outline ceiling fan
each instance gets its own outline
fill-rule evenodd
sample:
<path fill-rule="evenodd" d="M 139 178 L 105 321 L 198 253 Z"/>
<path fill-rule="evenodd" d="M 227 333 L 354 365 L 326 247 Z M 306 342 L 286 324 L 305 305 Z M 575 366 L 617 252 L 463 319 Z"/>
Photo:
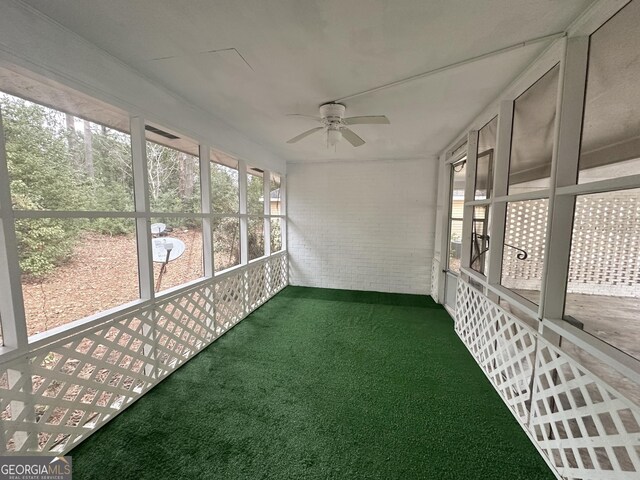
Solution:
<path fill-rule="evenodd" d="M 366 142 L 347 126 L 355 125 L 372 124 L 391 124 L 387 117 L 383 115 L 371 116 L 361 116 L 344 118 L 346 108 L 343 104 L 331 102 L 321 105 L 319 109 L 320 117 L 306 115 L 292 114 L 290 116 L 304 117 L 313 119 L 323 125 L 311 129 L 287 141 L 288 144 L 293 144 L 316 132 L 325 131 L 327 135 L 327 142 L 328 146 L 334 146 L 344 137 L 352 146 L 357 147 L 362 145 Z"/>

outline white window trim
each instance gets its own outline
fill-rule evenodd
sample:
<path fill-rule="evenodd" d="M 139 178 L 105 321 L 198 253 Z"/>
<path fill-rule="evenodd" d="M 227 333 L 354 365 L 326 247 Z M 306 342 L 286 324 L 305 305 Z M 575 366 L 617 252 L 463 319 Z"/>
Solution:
<path fill-rule="evenodd" d="M 631 0 L 601 0 L 593 5 L 567 29 L 567 37 L 557 40 L 533 62 L 524 71 L 497 99 L 486 107 L 444 151 L 440 158 L 442 167 L 454 163 L 450 153 L 463 144 L 470 132 L 479 129 L 497 115 L 499 124 L 494 173 L 494 199 L 477 201 L 470 197 L 465 200 L 465 211 L 479 205 L 490 205 L 491 225 L 491 241 L 487 277 L 476 272 L 463 261 L 461 267 L 461 277 L 479 282 L 486 295 L 494 301 L 499 297 L 536 318 L 540 319 L 539 330 L 550 342 L 565 337 L 634 381 L 640 383 L 640 360 L 619 350 L 597 337 L 578 329 L 562 319 L 569 263 L 571 235 L 575 200 L 578 195 L 640 188 L 640 174 L 580 184 L 576 183 L 582 121 L 583 97 L 586 86 L 586 38 L 598 29 Z M 499 188 L 506 182 L 511 138 L 511 119 L 514 100 L 557 63 L 560 63 L 560 73 L 550 189 L 511 195 Z M 540 305 L 537 306 L 500 285 L 500 279 L 506 208 L 506 202 L 547 198 L 550 202 L 544 262 L 544 271 Z M 446 261 L 449 215 L 443 215 L 437 227 L 440 232 L 441 263 Z M 441 175 L 439 188 L 444 189 L 444 198 L 449 200 L 448 168 L 447 175 Z M 439 302 L 444 300 L 444 272 L 439 275 Z M 568 225 L 569 235 L 566 229 L 558 229 L 559 225 Z M 498 165 L 506 160 L 507 170 Z M 462 240 L 471 243 L 466 234 Z M 463 252 L 469 249 L 463 243 Z"/>
<path fill-rule="evenodd" d="M 0 111 L 0 290 L 11 293 L 0 298 L 0 310 L 4 346 L 0 346 L 0 363 L 11 361 L 45 345 L 107 322 L 138 309 L 147 307 L 155 301 L 205 283 L 213 278 L 220 279 L 265 261 L 272 257 L 286 253 L 286 201 L 281 200 L 281 211 L 279 215 L 271 215 L 267 209 L 271 204 L 266 201 L 264 215 L 265 227 L 271 218 L 281 218 L 283 246 L 278 252 L 269 252 L 266 241 L 267 237 L 265 229 L 265 255 L 248 262 L 246 257 L 248 248 L 246 201 L 246 161 L 238 159 L 238 167 L 240 198 L 240 212 L 236 214 L 215 214 L 210 211 L 211 188 L 210 177 L 210 146 L 205 142 L 199 143 L 200 178 L 201 186 L 201 212 L 195 213 L 177 212 L 150 212 L 146 156 L 146 119 L 139 116 L 130 116 L 131 151 L 134 181 L 134 210 L 122 212 L 114 211 L 49 211 L 13 210 L 12 205 L 2 122 L 2 116 Z M 15 221 L 19 218 L 126 218 L 136 220 L 137 262 L 140 298 L 31 336 L 27 336 L 27 330 L 15 233 Z M 202 219 L 204 276 L 158 293 L 154 291 L 152 250 L 150 228 L 151 219 L 158 216 Z M 231 217 L 239 218 L 241 227 L 241 263 L 219 272 L 214 272 L 214 257 L 211 224 L 212 218 Z M 280 176 L 282 193 L 286 194 L 286 175 L 275 171 Z M 265 191 L 269 189 L 270 182 L 265 182 Z M 269 180 L 271 171 L 264 170 Z"/>

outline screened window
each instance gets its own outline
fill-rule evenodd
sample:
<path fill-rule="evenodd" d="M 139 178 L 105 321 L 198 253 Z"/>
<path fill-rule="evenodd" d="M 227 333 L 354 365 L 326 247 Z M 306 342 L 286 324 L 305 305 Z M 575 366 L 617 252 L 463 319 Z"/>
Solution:
<path fill-rule="evenodd" d="M 249 245 L 248 257 L 249 261 L 256 259 L 265 255 L 265 250 L 264 233 L 265 223 L 263 217 L 248 217 L 248 247 Z"/>
<path fill-rule="evenodd" d="M 270 218 L 270 245 L 271 253 L 275 253 L 283 249 L 282 236 L 282 226 L 283 218 Z"/>
<path fill-rule="evenodd" d="M 146 125 L 146 146 L 150 210 L 158 215 L 151 219 L 150 228 L 153 250 L 154 288 L 157 293 L 200 278 L 204 275 L 202 221 L 198 218 L 176 215 L 176 213 L 197 213 L 201 211 L 199 144 L 195 141 L 156 125 Z"/>
<path fill-rule="evenodd" d="M 462 250 L 462 234 L 463 224 L 464 196 L 466 173 L 466 158 L 451 166 L 451 191 L 449 211 L 450 211 L 448 269 L 453 272 L 459 273 Z"/>
<path fill-rule="evenodd" d="M 133 182 L 130 137 L 128 132 L 119 131 L 91 121 L 5 93 L 0 92 L 0 98 L 11 184 L 12 199 L 14 208 L 20 210 L 125 211 L 133 211 Z"/>
<path fill-rule="evenodd" d="M 637 315 L 640 310 L 640 189 L 633 189 L 578 196 L 575 207 L 570 266 L 565 305 L 565 316 L 574 318 L 589 332 L 635 357 L 640 359 L 640 320 Z"/>
<path fill-rule="evenodd" d="M 133 178 L 128 116 L 123 112 L 65 88 L 28 78 L 13 70 L 0 69 L 0 103 L 14 216 L 27 330 L 29 337 L 138 299 L 139 291 L 135 222 L 123 214 L 133 211 Z M 80 212 L 80 218 L 65 218 L 63 211 Z"/>
<path fill-rule="evenodd" d="M 234 158 L 212 149 L 210 154 L 211 166 L 211 211 L 216 215 L 212 220 L 212 229 L 214 268 L 216 272 L 224 270 L 240 264 L 241 260 L 240 250 L 241 248 L 239 206 L 240 191 L 239 184 L 238 161 Z"/>
<path fill-rule="evenodd" d="M 22 270 L 22 286 L 28 335 L 34 335 L 68 323 L 124 304 L 139 298 L 137 251 L 134 219 L 96 218 L 88 219 L 48 218 L 23 218 L 15 220 L 20 265 Z"/>
<path fill-rule="evenodd" d="M 269 210 L 271 215 L 282 215 L 283 213 L 281 197 L 281 180 L 279 175 L 275 173 L 271 173 L 270 178 L 270 206 Z"/>
<path fill-rule="evenodd" d="M 489 212 L 490 210 L 488 205 L 474 207 L 473 211 L 472 230 L 471 253 L 470 267 L 474 270 L 484 275 L 487 269 L 488 262 L 489 238 Z"/>
<path fill-rule="evenodd" d="M 240 254 L 240 221 L 239 217 L 219 217 L 213 219 L 212 223 L 213 233 L 213 242 L 215 271 L 218 272 L 240 264 L 241 259 Z"/>
<path fill-rule="evenodd" d="M 26 317 L 26 328 L 29 338 L 82 319 L 119 313 L 122 306 L 140 299 L 140 284 L 146 285 L 146 275 L 140 278 L 139 269 L 147 264 L 139 261 L 138 248 L 140 241 L 151 240 L 153 279 L 152 290 L 161 293 L 203 278 L 205 257 L 203 227 L 211 228 L 214 270 L 219 272 L 241 263 L 241 245 L 248 240 L 247 259 L 252 260 L 283 249 L 284 214 L 283 177 L 254 167 L 240 170 L 238 160 L 212 149 L 210 153 L 210 178 L 201 179 L 200 148 L 198 142 L 159 125 L 147 124 L 134 135 L 143 135 L 147 167 L 133 163 L 130 114 L 14 66 L 0 68 L 0 126 L 5 141 L 8 175 L 1 179 L 4 189 L 8 184 L 16 238 L 15 244 Z M 247 174 L 247 211 L 241 210 L 240 185 Z M 201 180 L 210 182 L 210 205 L 203 205 Z M 145 183 L 135 176 L 141 171 L 146 173 Z M 0 320 L 0 346 L 4 345 Z"/>
<path fill-rule="evenodd" d="M 541 284 L 544 260 L 549 199 L 539 199 L 529 201 L 511 202 L 507 203 L 507 211 L 502 262 L 501 284 L 533 303 L 538 304 L 540 300 Z"/>
<path fill-rule="evenodd" d="M 179 286 L 202 277 L 204 273 L 203 266 L 203 247 L 202 222 L 201 218 L 153 217 L 151 221 L 155 291 L 159 292 Z"/>
<path fill-rule="evenodd" d="M 474 200 L 488 199 L 492 197 L 494 159 L 496 146 L 496 141 L 498 117 L 494 117 L 491 121 L 480 130 L 478 134 L 478 143 L 477 160 L 474 196 Z"/>
<path fill-rule="evenodd" d="M 262 170 L 252 167 L 247 167 L 247 213 L 250 215 L 264 215 L 264 182 Z"/>
<path fill-rule="evenodd" d="M 592 35 L 590 41 L 589 60 L 581 152 L 579 166 L 579 184 L 640 173 L 640 81 L 640 31 L 638 27 L 640 20 L 640 2 L 636 1 L 630 3 Z"/>
<path fill-rule="evenodd" d="M 250 216 L 248 219 L 248 258 L 250 261 L 265 255 L 265 214 L 264 175 L 262 170 L 254 167 L 247 167 L 247 212 Z"/>
<path fill-rule="evenodd" d="M 640 359 L 640 323 L 638 316 L 640 305 L 640 188 L 595 193 L 585 191 L 577 194 L 574 211 L 570 261 L 565 301 L 564 318 L 624 352 Z M 640 1 L 630 3 L 590 36 L 590 41 L 582 139 L 579 163 L 578 182 L 583 190 L 590 187 L 589 183 L 640 174 L 640 97 L 640 33 L 637 27 L 640 17 Z"/>
<path fill-rule="evenodd" d="M 239 214 L 239 191 L 238 168 L 238 161 L 226 155 L 211 149 L 211 209 L 212 213 L 221 214 Z"/>
<path fill-rule="evenodd" d="M 515 101 L 514 105 L 512 139 L 509 173 L 508 195 L 541 190 L 549 188 L 553 147 L 559 73 L 560 67 L 556 65 L 519 97 Z"/>
<path fill-rule="evenodd" d="M 283 215 L 284 212 L 282 198 L 282 183 L 280 175 L 271 172 L 270 177 L 270 204 L 269 211 L 271 215 Z M 283 246 L 282 238 L 283 232 L 283 218 L 271 218 L 267 223 L 270 229 L 270 250 L 272 254 L 282 250 Z"/>
<path fill-rule="evenodd" d="M 198 143 L 192 140 L 181 137 L 162 128 L 147 125 L 147 138 L 146 147 L 150 208 L 152 212 L 201 212 L 200 181 L 200 173 L 198 151 Z M 172 139 L 166 137 L 177 137 Z"/>

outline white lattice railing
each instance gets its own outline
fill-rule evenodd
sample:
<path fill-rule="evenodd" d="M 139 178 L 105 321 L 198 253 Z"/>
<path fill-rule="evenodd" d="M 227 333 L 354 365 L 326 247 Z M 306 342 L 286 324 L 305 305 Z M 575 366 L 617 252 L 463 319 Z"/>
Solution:
<path fill-rule="evenodd" d="M 152 304 L 139 308 L 95 326 L 39 346 L 28 354 L 0 366 L 0 421 L 2 425 L 2 454 L 57 454 L 67 452 L 143 395 L 150 389 L 287 285 L 287 256 L 284 252 L 214 278 L 209 279 L 155 300 Z"/>
<path fill-rule="evenodd" d="M 455 330 L 477 362 L 558 477 L 569 480 L 624 479 L 640 478 L 640 407 L 620 393 L 565 352 L 551 344 L 530 327 L 492 302 L 487 297 L 464 281 L 459 280 L 456 303 Z"/>
<path fill-rule="evenodd" d="M 431 278 L 431 291 L 430 293 L 432 298 L 438 303 L 439 288 L 440 266 L 440 261 L 434 257 L 432 265 Z"/>
<path fill-rule="evenodd" d="M 536 344 L 536 333 L 527 326 L 488 300 L 460 279 L 456 301 L 456 317 L 455 330 L 516 417 L 522 422 L 527 422 L 529 414 L 530 384 L 533 368 Z"/>

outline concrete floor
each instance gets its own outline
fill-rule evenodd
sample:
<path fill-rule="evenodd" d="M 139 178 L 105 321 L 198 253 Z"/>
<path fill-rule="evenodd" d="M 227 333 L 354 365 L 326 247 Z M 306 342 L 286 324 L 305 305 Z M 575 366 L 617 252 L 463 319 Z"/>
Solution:
<path fill-rule="evenodd" d="M 640 298 L 603 296 L 599 295 L 573 294 L 569 293 L 566 300 L 565 315 L 571 316 L 584 324 L 584 330 L 610 344 L 635 358 L 640 359 Z M 536 303 L 539 301 L 539 291 L 517 290 L 516 293 Z M 511 307 L 514 314 L 522 313 Z"/>
<path fill-rule="evenodd" d="M 602 296 L 598 295 L 568 294 L 565 310 L 565 315 L 569 315 L 584 323 L 584 330 L 588 332 L 630 355 L 640 360 L 640 298 Z"/>

